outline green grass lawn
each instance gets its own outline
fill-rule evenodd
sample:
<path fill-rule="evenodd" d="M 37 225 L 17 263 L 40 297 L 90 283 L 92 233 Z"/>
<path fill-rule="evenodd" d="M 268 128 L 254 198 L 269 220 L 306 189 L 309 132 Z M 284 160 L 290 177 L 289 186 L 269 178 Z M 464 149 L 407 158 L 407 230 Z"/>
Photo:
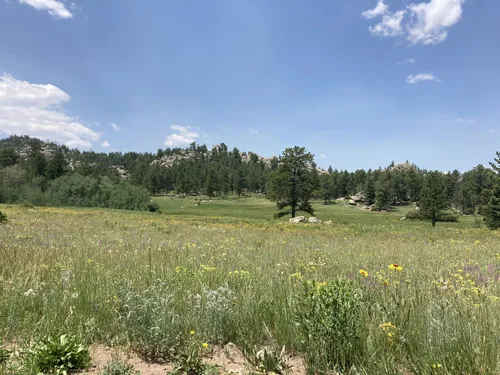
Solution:
<path fill-rule="evenodd" d="M 211 200 L 192 197 L 185 198 L 169 197 L 155 197 L 164 215 L 191 217 L 206 217 L 229 218 L 243 220 L 282 222 L 288 221 L 290 216 L 276 220 L 273 216 L 277 211 L 274 203 L 262 197 L 224 198 Z M 313 202 L 312 206 L 315 211 L 315 216 L 324 221 L 331 221 L 336 224 L 356 224 L 369 225 L 392 224 L 400 226 L 414 226 L 431 225 L 426 223 L 415 221 L 400 220 L 410 208 L 406 207 L 397 207 L 389 212 L 372 212 L 348 206 L 346 202 L 335 202 L 325 206 L 323 202 Z M 475 219 L 471 216 L 463 216 L 459 223 L 439 223 L 438 225 L 454 228 L 466 228 L 475 226 Z M 298 212 L 298 214 L 308 217 L 311 215 Z M 203 199 L 207 201 L 202 203 Z"/>

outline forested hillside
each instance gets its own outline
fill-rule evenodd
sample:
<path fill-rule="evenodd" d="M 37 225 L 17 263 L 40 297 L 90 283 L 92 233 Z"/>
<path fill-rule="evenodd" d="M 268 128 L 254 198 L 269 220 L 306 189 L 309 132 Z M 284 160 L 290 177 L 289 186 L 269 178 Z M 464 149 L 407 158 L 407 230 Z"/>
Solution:
<path fill-rule="evenodd" d="M 204 145 L 191 144 L 187 149 L 175 148 L 159 149 L 156 153 L 112 152 L 108 154 L 72 149 L 25 136 L 12 136 L 0 141 L 0 202 L 14 203 L 27 201 L 37 205 L 63 205 L 136 209 L 144 209 L 153 195 L 167 194 L 220 196 L 229 194 L 260 193 L 265 194 L 270 173 L 278 167 L 279 159 L 275 157 L 267 159 L 251 152 L 241 152 L 236 148 L 230 149 L 223 143 L 210 150 Z M 418 201 L 424 177 L 427 171 L 407 162 L 400 164 L 393 164 L 375 169 L 348 171 L 335 169 L 334 165 L 327 170 L 315 169 L 319 182 L 313 196 L 326 202 L 341 197 L 347 197 L 362 192 L 367 204 L 375 204 L 380 209 L 385 209 L 392 205 L 401 205 Z M 490 168 L 480 165 L 462 174 L 457 170 L 440 174 L 445 181 L 445 198 L 464 214 L 471 214 L 477 211 L 490 200 L 496 175 Z"/>

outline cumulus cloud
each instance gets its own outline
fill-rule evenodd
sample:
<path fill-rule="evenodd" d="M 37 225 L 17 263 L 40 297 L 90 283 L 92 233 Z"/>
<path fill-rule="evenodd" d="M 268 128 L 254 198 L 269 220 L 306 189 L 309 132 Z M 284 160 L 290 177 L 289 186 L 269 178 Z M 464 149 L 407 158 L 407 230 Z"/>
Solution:
<path fill-rule="evenodd" d="M 427 81 L 441 82 L 440 80 L 431 73 L 420 73 L 418 74 L 412 74 L 408 76 L 406 82 L 410 84 L 415 84 L 420 82 Z"/>
<path fill-rule="evenodd" d="M 369 30 L 373 35 L 381 37 L 393 37 L 398 36 L 403 34 L 404 30 L 402 24 L 405 13 L 404 11 L 396 11 L 398 12 L 384 14 L 381 22 L 375 25 L 370 27 Z"/>
<path fill-rule="evenodd" d="M 423 2 L 416 4 L 410 4 L 405 9 L 394 12 L 389 11 L 387 6 L 380 0 L 375 8 L 362 13 L 365 18 L 369 19 L 382 16 L 382 20 L 377 24 L 368 28 L 373 35 L 381 37 L 394 37 L 399 36 L 403 37 L 412 45 L 418 44 L 427 45 L 440 43 L 446 39 L 450 28 L 460 21 L 462 17 L 464 0 L 431 0 L 428 2 Z"/>
<path fill-rule="evenodd" d="M 22 4 L 28 5 L 38 10 L 48 11 L 51 16 L 57 19 L 69 19 L 73 17 L 73 14 L 67 9 L 65 4 L 61 1 L 57 0 L 17 0 Z M 72 4 L 72 8 L 74 7 Z"/>
<path fill-rule="evenodd" d="M 381 15 L 385 14 L 388 8 L 388 7 L 384 2 L 383 0 L 379 0 L 376 6 L 372 9 L 370 9 L 362 13 L 362 16 L 367 19 L 371 19 Z"/>
<path fill-rule="evenodd" d="M 259 133 L 259 131 L 255 129 L 251 128 L 248 129 L 248 134 L 253 135 L 255 135 Z"/>
<path fill-rule="evenodd" d="M 171 147 L 174 146 L 179 146 L 188 145 L 195 141 L 200 137 L 199 133 L 193 130 L 191 126 L 171 125 L 170 127 L 173 133 L 171 135 L 167 136 L 164 144 Z"/>
<path fill-rule="evenodd" d="M 319 156 L 321 159 L 325 159 L 328 157 L 324 154 L 320 154 Z"/>
<path fill-rule="evenodd" d="M 103 141 L 105 142 L 101 143 L 101 147 L 106 148 L 110 147 L 112 145 L 107 141 Z"/>
<path fill-rule="evenodd" d="M 113 129 L 113 130 L 117 131 L 121 131 L 121 129 L 117 124 L 113 123 L 112 122 L 111 126 Z"/>
<path fill-rule="evenodd" d="M 76 117 L 63 111 L 61 107 L 72 99 L 69 95 L 54 85 L 48 84 L 35 84 L 17 79 L 7 74 L 1 74 L 0 79 L 0 133 L 11 135 L 28 135 L 63 143 L 71 147 L 90 148 L 92 143 L 98 140 L 100 135 Z"/>

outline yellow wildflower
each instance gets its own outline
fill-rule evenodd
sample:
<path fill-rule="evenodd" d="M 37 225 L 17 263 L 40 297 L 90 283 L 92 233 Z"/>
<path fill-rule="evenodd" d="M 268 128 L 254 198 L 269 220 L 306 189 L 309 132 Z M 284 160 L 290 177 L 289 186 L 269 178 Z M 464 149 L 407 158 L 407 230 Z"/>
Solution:
<path fill-rule="evenodd" d="M 208 343 L 203 343 L 202 345 L 204 349 L 207 349 L 209 347 Z"/>
<path fill-rule="evenodd" d="M 192 329 L 190 332 L 190 335 L 194 335 L 195 333 L 194 329 L 193 331 Z"/>
<path fill-rule="evenodd" d="M 360 271 L 359 269 L 359 274 L 364 277 L 367 277 L 369 275 L 367 271 L 363 269 L 361 269 Z"/>
<path fill-rule="evenodd" d="M 403 267 L 398 264 L 397 264 L 393 263 L 395 264 L 390 264 L 388 267 L 389 269 L 398 271 L 402 271 L 403 269 Z"/>

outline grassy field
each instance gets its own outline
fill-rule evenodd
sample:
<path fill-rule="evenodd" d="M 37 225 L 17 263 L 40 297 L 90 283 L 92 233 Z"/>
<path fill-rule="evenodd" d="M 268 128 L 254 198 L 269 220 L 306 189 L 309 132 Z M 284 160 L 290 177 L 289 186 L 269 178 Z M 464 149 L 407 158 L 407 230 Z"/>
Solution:
<path fill-rule="evenodd" d="M 394 374 L 500 374 L 500 233 L 477 227 L 474 218 L 463 218 L 459 224 L 440 223 L 433 229 L 429 223 L 401 221 L 405 208 L 389 213 L 367 212 L 341 205 L 315 205 L 319 219 L 334 221 L 331 225 L 295 225 L 273 220 L 274 206 L 263 199 L 219 200 L 195 206 L 195 199 L 158 198 L 163 214 L 159 214 L 92 209 L 0 207 L 8 216 L 8 223 L 0 226 L 0 338 L 6 343 L 16 343 L 51 334 L 72 333 L 90 343 L 127 347 L 151 361 L 172 361 L 193 337 L 212 348 L 231 342 L 253 354 L 264 347 L 279 352 L 284 345 L 287 354 L 302 359 L 309 373 L 325 373 L 334 369 L 337 373 Z"/>

